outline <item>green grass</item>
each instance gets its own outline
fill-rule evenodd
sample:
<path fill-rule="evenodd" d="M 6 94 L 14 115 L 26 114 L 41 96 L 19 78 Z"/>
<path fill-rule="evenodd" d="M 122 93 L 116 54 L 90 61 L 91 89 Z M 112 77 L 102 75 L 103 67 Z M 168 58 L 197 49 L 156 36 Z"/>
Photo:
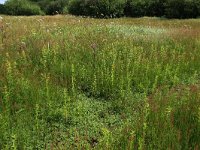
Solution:
<path fill-rule="evenodd" d="M 200 42 L 200 20 L 162 20 L 158 18 L 144 18 L 132 19 L 128 18 L 114 19 L 93 19 L 69 16 L 39 17 L 14 17 L 4 16 L 0 26 L 0 149 L 121 149 L 153 149 L 199 149 L 200 137 Z"/>

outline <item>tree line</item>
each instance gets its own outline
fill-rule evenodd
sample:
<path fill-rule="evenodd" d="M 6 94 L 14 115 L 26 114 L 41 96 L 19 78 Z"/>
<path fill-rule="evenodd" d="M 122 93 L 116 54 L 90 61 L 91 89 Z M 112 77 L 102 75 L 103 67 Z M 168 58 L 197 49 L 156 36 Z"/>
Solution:
<path fill-rule="evenodd" d="M 130 17 L 154 16 L 158 17 L 175 18 L 195 18 L 200 17 L 200 0 L 7 0 L 4 4 L 0 4 L 0 14 L 17 15 L 45 15 L 64 14 L 68 14 L 87 16 L 95 17 L 100 18 L 111 18 L 127 16 Z"/>

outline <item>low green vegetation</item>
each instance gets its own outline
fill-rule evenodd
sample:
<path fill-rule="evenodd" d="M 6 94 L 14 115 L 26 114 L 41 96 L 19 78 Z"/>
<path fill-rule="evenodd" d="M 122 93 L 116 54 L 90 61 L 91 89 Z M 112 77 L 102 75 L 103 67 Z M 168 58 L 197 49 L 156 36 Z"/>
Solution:
<path fill-rule="evenodd" d="M 128 18 L 118 19 L 93 19 L 69 16 L 39 17 L 15 17 L 3 16 L 0 21 L 0 149 L 81 149 L 108 149 L 112 150 L 139 149 L 159 150 L 164 149 L 192 149 L 196 150 L 200 148 L 200 40 L 200 20 L 163 20 L 156 18 L 148 18 L 132 19 Z"/>

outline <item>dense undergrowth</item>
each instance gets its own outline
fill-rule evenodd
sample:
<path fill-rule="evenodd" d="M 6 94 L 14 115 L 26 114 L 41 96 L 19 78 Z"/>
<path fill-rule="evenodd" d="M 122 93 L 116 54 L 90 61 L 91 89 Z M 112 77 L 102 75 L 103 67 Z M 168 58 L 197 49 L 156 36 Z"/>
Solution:
<path fill-rule="evenodd" d="M 130 19 L 126 18 L 110 20 L 86 19 L 79 17 L 66 16 L 44 17 L 11 17 L 5 16 L 0 23 L 0 149 L 122 149 L 200 149 L 200 85 L 199 81 L 200 69 L 200 20 L 162 20 L 155 18 Z"/>

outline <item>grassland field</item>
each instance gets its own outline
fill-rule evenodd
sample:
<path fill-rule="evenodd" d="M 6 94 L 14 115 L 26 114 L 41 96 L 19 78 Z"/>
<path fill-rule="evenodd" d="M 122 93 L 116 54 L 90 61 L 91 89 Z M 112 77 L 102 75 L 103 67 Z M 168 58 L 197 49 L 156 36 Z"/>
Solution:
<path fill-rule="evenodd" d="M 0 149 L 4 150 L 38 150 L 42 149 L 61 150 L 88 150 L 93 149 L 104 150 L 200 150 L 200 19 L 176 20 L 170 20 L 159 18 L 151 18 L 145 17 L 141 18 L 97 19 L 69 16 L 58 16 L 39 16 L 27 17 L 1 16 L 0 21 Z"/>

